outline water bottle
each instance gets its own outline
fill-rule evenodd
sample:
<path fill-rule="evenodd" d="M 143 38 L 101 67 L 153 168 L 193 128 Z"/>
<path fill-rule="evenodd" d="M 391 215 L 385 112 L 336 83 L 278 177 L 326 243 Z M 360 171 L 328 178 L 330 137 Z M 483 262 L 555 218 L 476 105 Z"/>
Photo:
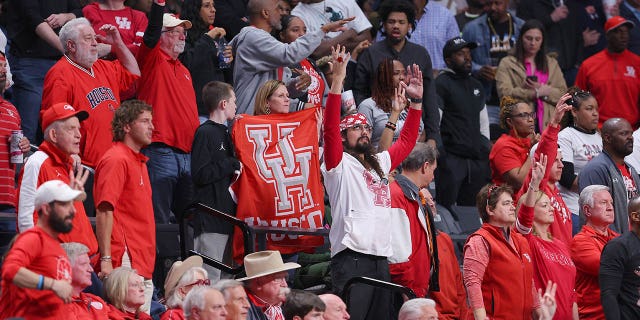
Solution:
<path fill-rule="evenodd" d="M 220 37 L 217 41 L 218 53 L 217 51 L 219 62 L 219 69 L 225 69 L 230 68 L 230 63 L 231 59 L 227 57 L 224 56 L 224 51 L 227 45 L 227 41 L 224 37 Z"/>

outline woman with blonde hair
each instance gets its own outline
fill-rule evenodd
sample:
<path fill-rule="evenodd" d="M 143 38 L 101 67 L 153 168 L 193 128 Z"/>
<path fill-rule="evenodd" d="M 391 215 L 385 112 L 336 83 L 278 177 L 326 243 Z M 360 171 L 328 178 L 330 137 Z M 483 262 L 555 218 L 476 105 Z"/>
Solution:
<path fill-rule="evenodd" d="M 575 291 L 576 267 L 572 260 L 568 245 L 551 234 L 551 226 L 555 220 L 555 213 L 549 196 L 541 189 L 547 165 L 547 157 L 543 154 L 538 162 L 532 160 L 531 179 L 527 190 L 520 199 L 518 205 L 515 229 L 525 237 L 529 244 L 534 271 L 533 275 L 535 287 L 541 289 L 550 281 L 557 283 L 557 290 L 556 295 L 557 307 L 555 319 L 578 319 L 577 297 Z"/>
<path fill-rule="evenodd" d="M 113 320 L 127 320 L 132 319 L 151 320 L 152 318 L 146 313 L 139 310 L 145 302 L 145 289 L 144 278 L 137 273 L 137 271 L 128 267 L 121 266 L 113 270 L 106 279 L 104 283 L 104 288 L 107 302 L 110 303 L 109 318 Z"/>
<path fill-rule="evenodd" d="M 256 95 L 254 106 L 254 115 L 258 115 L 281 114 L 289 112 L 289 105 L 290 101 L 289 94 L 284 82 L 277 80 L 268 80 L 260 87 Z"/>

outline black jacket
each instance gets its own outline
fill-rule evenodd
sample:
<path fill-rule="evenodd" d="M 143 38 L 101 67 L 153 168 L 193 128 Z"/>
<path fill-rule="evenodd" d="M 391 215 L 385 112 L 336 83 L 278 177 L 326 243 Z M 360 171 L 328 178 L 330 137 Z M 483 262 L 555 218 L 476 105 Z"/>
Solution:
<path fill-rule="evenodd" d="M 455 73 L 449 69 L 444 69 L 435 80 L 437 92 L 443 112 L 440 131 L 445 151 L 462 158 L 471 159 L 487 159 L 491 148 L 488 139 L 480 133 L 480 126 L 479 113 L 485 106 L 485 95 L 482 83 L 474 77 Z"/>
<path fill-rule="evenodd" d="M 193 143 L 191 157 L 191 169 L 194 188 L 194 200 L 218 210 L 235 216 L 236 206 L 228 190 L 234 175 L 234 171 L 240 169 L 240 162 L 235 156 L 234 146 L 226 126 L 207 120 L 196 131 Z M 193 223 L 195 236 L 203 232 L 210 233 L 232 234 L 233 229 L 232 225 L 208 214 L 201 213 L 196 215 Z"/>

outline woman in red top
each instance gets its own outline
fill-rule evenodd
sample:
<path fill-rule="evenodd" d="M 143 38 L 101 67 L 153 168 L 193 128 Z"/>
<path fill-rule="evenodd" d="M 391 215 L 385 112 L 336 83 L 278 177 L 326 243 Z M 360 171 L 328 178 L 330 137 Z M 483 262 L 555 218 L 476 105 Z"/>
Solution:
<path fill-rule="evenodd" d="M 118 267 L 111 272 L 104 283 L 104 288 L 107 300 L 110 304 L 109 319 L 114 320 L 130 320 L 134 319 L 151 320 L 151 316 L 139 310 L 145 302 L 145 298 L 144 291 L 145 291 L 144 278 L 137 274 L 136 270 L 126 267 Z"/>
<path fill-rule="evenodd" d="M 469 237 L 464 247 L 463 276 L 464 283 L 467 290 L 470 306 L 476 320 L 493 319 L 539 319 L 544 311 L 540 308 L 539 297 L 533 285 L 533 267 L 529 245 L 526 239 L 521 235 L 515 232 L 511 232 L 511 227 L 516 220 L 515 209 L 512 196 L 513 192 L 509 186 L 487 185 L 481 189 L 477 197 L 477 206 L 481 217 L 484 223 L 481 228 Z"/>
<path fill-rule="evenodd" d="M 549 280 L 557 284 L 557 291 L 556 295 L 557 307 L 555 319 L 578 319 L 578 307 L 576 301 L 575 287 L 576 267 L 572 261 L 569 249 L 565 243 L 552 236 L 549 229 L 554 220 L 555 214 L 549 197 L 539 188 L 543 180 L 547 163 L 546 155 L 542 155 L 539 162 L 533 163 L 531 173 L 531 181 L 525 194 L 520 198 L 516 226 L 516 230 L 525 236 L 528 241 L 534 265 L 534 279 L 535 287 L 540 289 L 544 287 Z"/>
<path fill-rule="evenodd" d="M 503 134 L 495 143 L 489 155 L 492 174 L 492 182 L 497 185 L 506 184 L 511 186 L 512 190 L 519 190 L 530 168 L 530 164 L 527 159 L 531 146 L 536 143 L 539 138 L 535 133 L 535 121 L 536 115 L 531 106 L 523 101 L 506 96 L 501 99 L 500 122 L 502 128 L 509 130 L 509 134 Z"/>

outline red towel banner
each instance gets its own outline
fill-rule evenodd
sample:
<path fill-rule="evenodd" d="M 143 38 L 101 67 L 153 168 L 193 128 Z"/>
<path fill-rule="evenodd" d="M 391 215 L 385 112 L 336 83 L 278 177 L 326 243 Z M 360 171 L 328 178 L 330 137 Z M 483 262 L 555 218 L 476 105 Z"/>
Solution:
<path fill-rule="evenodd" d="M 324 194 L 320 173 L 316 108 L 293 113 L 262 116 L 251 116 L 245 115 L 234 123 L 232 134 L 237 156 L 243 165 L 242 173 L 237 181 L 231 186 L 239 202 L 237 208 L 237 217 L 250 225 L 256 225 L 278 227 L 322 228 L 324 213 Z M 273 234 L 268 234 L 267 239 L 267 249 L 279 251 L 284 254 L 312 250 L 323 243 L 323 237 Z M 233 241 L 235 261 L 242 261 L 243 243 L 241 232 L 236 228 Z"/>

